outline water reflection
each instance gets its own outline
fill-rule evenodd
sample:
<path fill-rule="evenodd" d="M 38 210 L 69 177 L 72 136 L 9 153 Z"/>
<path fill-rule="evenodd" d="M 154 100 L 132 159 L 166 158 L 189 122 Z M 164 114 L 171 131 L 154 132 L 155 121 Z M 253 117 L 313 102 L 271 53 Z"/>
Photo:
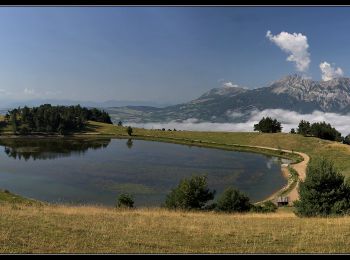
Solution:
<path fill-rule="evenodd" d="M 131 149 L 133 145 L 133 140 L 132 139 L 128 139 L 128 142 L 127 140 L 126 144 L 129 149 Z"/>
<path fill-rule="evenodd" d="M 132 194 L 135 198 L 135 206 L 158 206 L 163 203 L 168 193 L 183 179 L 195 175 L 207 175 L 209 188 L 217 190 L 219 195 L 227 186 L 233 186 L 248 195 L 252 201 L 263 199 L 277 190 L 288 182 L 282 176 L 280 163 L 277 158 L 251 153 L 229 151 L 199 147 L 131 139 L 87 138 L 34 139 L 24 138 L 0 139 L 0 164 L 0 187 L 28 197 L 51 202 L 101 204 L 114 206 L 118 195 L 125 192 Z"/>
<path fill-rule="evenodd" d="M 36 139 L 0 139 L 0 145 L 4 147 L 4 152 L 10 157 L 21 160 L 22 158 L 26 161 L 30 159 L 37 160 L 37 159 L 42 160 L 59 158 L 64 157 L 68 157 L 74 154 L 79 154 L 83 155 L 87 150 L 91 149 L 96 150 L 106 148 L 110 143 L 112 139 L 104 139 Z"/>

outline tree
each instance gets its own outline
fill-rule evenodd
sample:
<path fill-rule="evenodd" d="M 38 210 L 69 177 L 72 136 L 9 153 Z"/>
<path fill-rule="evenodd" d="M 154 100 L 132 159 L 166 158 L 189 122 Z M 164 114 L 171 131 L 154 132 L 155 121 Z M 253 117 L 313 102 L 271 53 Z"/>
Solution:
<path fill-rule="evenodd" d="M 311 127 L 310 122 L 303 120 L 302 119 L 299 123 L 297 130 L 297 133 L 302 135 L 305 136 L 310 135 L 311 133 Z"/>
<path fill-rule="evenodd" d="M 350 134 L 349 134 L 343 139 L 343 143 L 346 144 L 350 145 Z"/>
<path fill-rule="evenodd" d="M 242 212 L 249 211 L 251 207 L 251 205 L 249 201 L 249 197 L 248 197 L 239 191 L 231 187 L 228 187 L 222 194 L 217 201 L 217 205 L 216 208 L 218 211 L 231 212 Z"/>
<path fill-rule="evenodd" d="M 133 208 L 134 204 L 134 202 L 133 198 L 130 194 L 126 193 L 123 193 L 119 195 L 117 202 L 117 206 L 118 208 L 122 207 L 127 208 Z"/>
<path fill-rule="evenodd" d="M 344 181 L 344 177 L 335 167 L 333 162 L 324 158 L 313 158 L 307 168 L 306 177 L 304 182 L 301 182 L 299 188 L 300 200 L 294 203 L 297 215 L 310 217 L 313 216 L 325 216 L 335 214 L 345 214 L 350 213 L 350 185 Z"/>
<path fill-rule="evenodd" d="M 180 181 L 179 185 L 175 188 L 167 195 L 165 203 L 165 207 L 172 209 L 184 209 L 188 210 L 193 209 L 203 209 L 208 201 L 213 199 L 215 194 L 215 190 L 211 191 L 207 185 L 207 176 L 194 176 L 188 179 L 186 178 Z"/>
<path fill-rule="evenodd" d="M 26 133 L 37 132 L 50 132 L 59 133 L 76 131 L 80 131 L 87 125 L 87 121 L 90 120 L 112 124 L 110 117 L 106 112 L 95 109 L 97 108 L 91 109 L 83 108 L 79 105 L 75 106 L 52 106 L 49 104 L 45 104 L 38 107 L 29 108 L 27 107 L 10 110 L 6 120 L 11 125 L 14 132 Z M 27 129 L 21 130 L 24 126 Z"/>
<path fill-rule="evenodd" d="M 123 125 L 122 121 L 119 121 L 118 124 L 118 126 L 123 126 Z"/>
<path fill-rule="evenodd" d="M 274 133 L 281 132 L 282 129 L 281 124 L 281 123 L 276 120 L 269 117 L 263 117 L 259 122 L 258 124 L 254 124 L 254 131 L 257 131 L 265 133 Z"/>
<path fill-rule="evenodd" d="M 328 124 L 324 122 L 316 122 L 318 123 L 313 123 L 311 126 L 311 134 L 316 137 L 327 140 L 336 141 L 341 141 L 341 133 L 339 132 L 328 123 Z"/>
<path fill-rule="evenodd" d="M 297 130 L 298 134 L 302 134 L 304 136 L 314 136 L 322 139 L 334 141 L 342 141 L 341 133 L 339 132 L 333 127 L 328 123 L 324 122 L 317 122 L 310 125 L 310 122 L 302 120 L 300 122 Z"/>
<path fill-rule="evenodd" d="M 128 126 L 127 131 L 128 135 L 131 136 L 133 132 L 133 131 L 132 127 Z"/>

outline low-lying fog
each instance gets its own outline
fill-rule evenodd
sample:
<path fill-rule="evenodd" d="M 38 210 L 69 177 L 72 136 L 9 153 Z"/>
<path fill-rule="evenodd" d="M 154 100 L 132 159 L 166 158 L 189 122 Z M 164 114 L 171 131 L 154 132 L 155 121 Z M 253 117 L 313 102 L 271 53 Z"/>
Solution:
<path fill-rule="evenodd" d="M 297 129 L 298 125 L 301 120 L 305 120 L 311 123 L 324 121 L 331 124 L 333 128 L 334 126 L 344 137 L 350 133 L 350 114 L 343 115 L 334 113 L 327 113 L 319 111 L 315 111 L 310 114 L 302 114 L 292 111 L 280 109 L 268 109 L 261 111 L 254 111 L 250 113 L 250 117 L 246 122 L 238 123 L 224 123 L 200 122 L 195 118 L 188 119 L 181 122 L 173 121 L 162 123 L 124 123 L 127 125 L 149 129 L 163 129 L 161 128 L 169 129 L 201 131 L 217 131 L 240 132 L 249 132 L 253 131 L 254 124 L 256 124 L 264 117 L 268 116 L 277 119 L 283 126 L 282 132 L 288 132 L 293 128 Z"/>

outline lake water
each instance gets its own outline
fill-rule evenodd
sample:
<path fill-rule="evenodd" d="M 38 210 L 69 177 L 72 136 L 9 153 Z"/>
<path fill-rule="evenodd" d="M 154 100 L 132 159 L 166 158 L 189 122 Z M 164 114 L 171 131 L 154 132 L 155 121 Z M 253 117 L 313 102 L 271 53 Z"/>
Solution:
<path fill-rule="evenodd" d="M 136 206 L 159 206 L 172 188 L 176 187 L 181 179 L 194 175 L 207 175 L 209 188 L 216 190 L 218 196 L 227 186 L 232 186 L 247 194 L 254 201 L 264 199 L 287 183 L 286 179 L 281 174 L 281 159 L 253 153 L 239 152 L 149 141 L 121 139 L 65 139 L 0 139 L 0 189 L 6 189 L 21 195 L 49 202 L 60 202 L 78 204 L 99 204 L 114 206 L 118 195 L 124 191 L 133 194 Z"/>

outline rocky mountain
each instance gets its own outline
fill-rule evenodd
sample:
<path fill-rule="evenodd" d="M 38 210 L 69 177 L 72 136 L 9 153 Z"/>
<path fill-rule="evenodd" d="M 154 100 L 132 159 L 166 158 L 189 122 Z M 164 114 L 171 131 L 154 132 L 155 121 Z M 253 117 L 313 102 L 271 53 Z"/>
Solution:
<path fill-rule="evenodd" d="M 254 89 L 249 89 L 237 87 L 229 87 L 215 88 L 205 93 L 198 98 L 187 103 L 170 106 L 162 108 L 142 107 L 131 107 L 133 106 L 112 108 L 108 110 L 116 120 L 139 122 L 165 122 L 175 120 L 185 120 L 191 118 L 195 118 L 200 121 L 223 122 L 238 122 L 246 120 L 253 110 L 276 109 L 284 109 L 298 112 L 303 114 L 307 113 L 311 113 L 315 110 L 327 112 L 332 112 L 344 114 L 350 112 L 350 78 L 338 78 L 327 81 L 315 81 L 307 79 L 295 74 L 287 76 L 274 82 L 270 86 Z"/>

